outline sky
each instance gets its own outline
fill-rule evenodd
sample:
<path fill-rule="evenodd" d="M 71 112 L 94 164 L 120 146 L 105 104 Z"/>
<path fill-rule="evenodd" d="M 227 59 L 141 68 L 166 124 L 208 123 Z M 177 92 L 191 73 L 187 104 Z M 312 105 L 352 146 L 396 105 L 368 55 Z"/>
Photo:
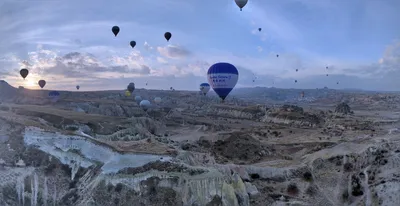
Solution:
<path fill-rule="evenodd" d="M 138 88 L 156 89 L 199 90 L 199 84 L 207 81 L 206 74 L 209 67 L 216 62 L 230 62 L 239 69 L 239 80 L 236 87 L 252 87 L 257 86 L 289 88 L 321 88 L 325 86 L 336 89 L 351 88 L 370 90 L 400 90 L 400 11 L 400 0 L 280 0 L 250 0 L 241 12 L 233 0 L 170 0 L 166 1 L 152 0 L 87 0 L 83 1 L 71 0 L 0 0 L 0 78 L 16 87 L 21 86 L 38 90 L 37 80 L 44 79 L 47 83 L 44 89 L 65 90 L 75 90 L 75 85 L 80 85 L 81 90 L 104 90 L 125 89 L 130 82 L 134 82 Z M 23 68 L 29 69 L 30 73 L 24 81 L 18 71 Z M 110 30 L 116 24 L 121 30 L 116 38 Z M 163 34 L 168 31 L 172 33 L 172 38 L 168 43 Z M 132 49 L 129 44 L 133 40 L 138 44 Z"/>

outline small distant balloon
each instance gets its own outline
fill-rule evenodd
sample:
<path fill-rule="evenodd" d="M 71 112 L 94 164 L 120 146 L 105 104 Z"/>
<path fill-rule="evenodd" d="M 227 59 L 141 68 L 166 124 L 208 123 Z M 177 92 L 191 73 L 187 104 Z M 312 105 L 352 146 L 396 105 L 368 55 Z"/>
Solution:
<path fill-rule="evenodd" d="M 248 0 L 235 0 L 236 5 L 240 8 L 240 11 L 242 11 L 242 8 L 247 4 Z"/>
<path fill-rule="evenodd" d="M 79 84 L 78 86 L 77 84 L 76 89 L 79 90 L 80 88 Z"/>
<path fill-rule="evenodd" d="M 296 69 L 296 72 L 298 72 L 298 69 Z"/>
<path fill-rule="evenodd" d="M 155 97 L 154 100 L 155 103 L 157 104 L 161 103 L 162 99 L 159 97 Z"/>
<path fill-rule="evenodd" d="M 278 53 L 276 56 L 277 57 L 279 57 Z"/>
<path fill-rule="evenodd" d="M 329 76 L 327 73 L 326 76 Z"/>
<path fill-rule="evenodd" d="M 136 97 L 135 95 L 135 101 L 138 103 L 136 104 L 140 104 L 141 100 L 142 102 L 142 97 L 137 95 Z"/>
<path fill-rule="evenodd" d="M 150 108 L 151 104 L 150 101 L 146 100 L 142 100 L 139 105 L 144 111 L 146 111 Z"/>
<path fill-rule="evenodd" d="M 297 83 L 297 80 L 295 80 L 295 83 Z"/>
<path fill-rule="evenodd" d="M 48 93 L 48 95 L 52 102 L 57 102 L 59 98 L 60 94 L 58 91 L 52 91 Z"/>
<path fill-rule="evenodd" d="M 135 89 L 135 84 L 131 82 L 132 83 L 129 83 L 128 87 L 127 85 L 127 89 L 131 94 Z"/>
<path fill-rule="evenodd" d="M 339 82 L 336 83 L 339 84 Z"/>
<path fill-rule="evenodd" d="M 201 85 L 200 83 L 200 90 L 203 95 L 205 95 L 209 92 L 210 88 L 210 84 L 206 83 L 202 83 Z"/>
<path fill-rule="evenodd" d="M 38 83 L 41 88 L 44 88 L 45 84 L 46 86 L 46 81 L 44 80 L 39 80 Z"/>
<path fill-rule="evenodd" d="M 259 32 L 261 32 L 262 28 L 258 28 Z"/>
<path fill-rule="evenodd" d="M 164 35 L 165 39 L 168 41 L 171 39 L 172 35 L 170 32 L 166 32 Z"/>
<path fill-rule="evenodd" d="M 328 66 L 325 68 L 328 69 Z"/>
<path fill-rule="evenodd" d="M 136 45 L 136 42 L 134 41 L 130 41 L 130 45 L 133 49 Z"/>
<path fill-rule="evenodd" d="M 173 90 L 173 87 L 170 87 L 170 90 Z"/>
<path fill-rule="evenodd" d="M 30 72 L 26 69 L 21 69 L 20 72 L 21 78 L 22 76 L 24 80 L 25 79 L 29 73 Z"/>
<path fill-rule="evenodd" d="M 113 34 L 116 36 L 117 36 L 120 30 L 121 29 L 117 26 L 113 26 L 112 29 Z"/>

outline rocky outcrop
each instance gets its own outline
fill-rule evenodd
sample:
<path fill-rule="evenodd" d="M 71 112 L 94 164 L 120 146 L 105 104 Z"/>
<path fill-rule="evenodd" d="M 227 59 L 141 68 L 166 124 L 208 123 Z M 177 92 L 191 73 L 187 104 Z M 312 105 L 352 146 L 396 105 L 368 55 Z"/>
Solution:
<path fill-rule="evenodd" d="M 236 107 L 232 106 L 219 105 L 215 105 L 213 106 L 208 108 L 204 108 L 207 115 L 208 116 L 215 116 L 228 118 L 239 119 L 247 119 L 255 121 L 265 115 L 266 110 L 264 107 L 260 106 L 241 107 L 237 106 Z"/>
<path fill-rule="evenodd" d="M 307 112 L 304 112 L 303 108 L 293 105 L 284 105 L 281 107 L 268 110 L 267 114 L 261 119 L 261 121 L 266 122 L 272 122 L 277 123 L 290 124 L 293 126 L 305 128 L 312 128 L 317 126 L 323 123 L 323 117 L 319 114 L 315 114 Z"/>
<path fill-rule="evenodd" d="M 339 104 L 338 104 L 335 109 L 336 114 L 337 113 L 346 114 L 352 114 L 353 112 L 351 110 L 350 106 L 344 102 L 343 102 Z"/>

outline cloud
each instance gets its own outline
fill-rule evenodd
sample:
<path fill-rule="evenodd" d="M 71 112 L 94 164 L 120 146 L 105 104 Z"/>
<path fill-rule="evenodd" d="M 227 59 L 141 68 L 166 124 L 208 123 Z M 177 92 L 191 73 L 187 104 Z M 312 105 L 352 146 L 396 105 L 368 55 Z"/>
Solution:
<path fill-rule="evenodd" d="M 176 45 L 169 45 L 165 47 L 157 47 L 158 52 L 163 56 L 168 58 L 175 59 L 180 59 L 188 56 L 192 53 L 186 49 L 180 46 Z"/>
<path fill-rule="evenodd" d="M 168 61 L 161 57 L 157 57 L 157 61 L 160 63 L 164 64 L 168 63 Z"/>
<path fill-rule="evenodd" d="M 396 41 L 391 45 L 387 46 L 387 47 L 382 57 L 382 58 L 379 59 L 379 64 L 381 67 L 381 72 L 398 71 L 400 71 L 400 41 Z"/>
<path fill-rule="evenodd" d="M 83 1 L 27 1 L 22 4 L 5 0 L 0 8 L 0 61 L 0 76 L 16 84 L 20 83 L 19 69 L 27 67 L 30 71 L 29 79 L 44 78 L 64 86 L 81 82 L 83 88 L 89 88 L 92 84 L 94 89 L 123 88 L 128 81 L 147 82 L 155 88 L 164 88 L 170 85 L 177 89 L 198 89 L 198 83 L 205 81 L 207 69 L 213 64 L 219 62 L 231 62 L 241 71 L 238 86 L 269 86 L 274 81 L 281 87 L 315 87 L 330 83 L 336 88 L 353 87 L 384 89 L 400 88 L 395 77 L 400 76 L 399 51 L 398 42 L 384 48 L 392 39 L 399 38 L 400 32 L 395 25 L 399 25 L 399 14 L 395 10 L 400 1 L 390 0 L 383 2 L 368 0 L 360 2 L 326 0 L 322 3 L 318 1 L 296 0 L 269 2 L 251 2 L 240 12 L 234 2 L 214 1 L 212 7 L 201 2 L 194 1 L 174 0 L 159 2 L 140 0 L 133 2 L 123 0 L 125 7 L 103 0 L 99 4 Z M 112 36 L 111 27 L 115 25 L 120 26 L 121 30 L 117 37 Z M 163 36 L 166 31 L 171 32 L 173 45 L 169 45 Z M 197 18 L 205 9 L 215 14 Z M 138 43 L 135 49 L 130 48 L 129 43 L 132 39 Z M 118 9 L 119 15 L 107 11 Z M 251 82 L 255 74 L 258 78 L 255 83 Z M 294 85 L 294 79 L 298 79 L 298 84 Z M 130 9 L 136 7 L 135 13 Z M 329 79 L 325 76 L 329 71 Z M 325 66 L 330 66 L 327 72 Z M 338 80 L 341 84 L 335 85 Z"/>
<path fill-rule="evenodd" d="M 146 40 L 144 43 L 144 48 L 148 51 L 154 50 L 153 49 L 153 47 L 149 45 L 149 44 Z"/>
<path fill-rule="evenodd" d="M 28 60 L 13 59 L 22 67 L 27 67 L 30 71 L 30 73 L 42 76 L 58 76 L 66 78 L 94 78 L 106 75 L 114 76 L 120 76 L 116 74 L 127 73 L 127 76 L 134 75 L 141 75 L 150 74 L 151 70 L 149 66 L 147 66 L 140 52 L 132 52 L 125 56 L 112 56 L 107 59 L 99 59 L 94 55 L 89 53 L 71 52 L 60 56 L 59 52 L 39 48 L 39 51 L 29 52 Z"/>

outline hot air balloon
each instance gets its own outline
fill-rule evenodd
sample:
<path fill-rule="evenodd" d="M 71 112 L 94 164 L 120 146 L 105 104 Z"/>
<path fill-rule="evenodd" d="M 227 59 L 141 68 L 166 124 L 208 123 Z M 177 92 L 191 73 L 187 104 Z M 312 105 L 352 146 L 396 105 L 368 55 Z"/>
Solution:
<path fill-rule="evenodd" d="M 150 108 L 151 104 L 148 100 L 142 100 L 139 105 L 140 105 L 141 108 L 145 111 L 146 111 Z"/>
<path fill-rule="evenodd" d="M 297 83 L 297 80 L 295 80 L 295 83 Z"/>
<path fill-rule="evenodd" d="M 205 95 L 209 92 L 210 88 L 210 84 L 206 83 L 202 83 L 201 85 L 200 83 L 200 90 L 203 95 Z"/>
<path fill-rule="evenodd" d="M 136 45 L 136 42 L 134 41 L 130 41 L 130 45 L 133 49 Z"/>
<path fill-rule="evenodd" d="M 172 35 L 170 32 L 166 32 L 164 35 L 165 39 L 168 41 L 171 39 Z"/>
<path fill-rule="evenodd" d="M 121 29 L 117 26 L 113 26 L 112 29 L 113 34 L 116 36 L 117 36 L 120 30 Z"/>
<path fill-rule="evenodd" d="M 329 76 L 327 73 L 326 76 Z"/>
<path fill-rule="evenodd" d="M 247 4 L 248 0 L 235 0 L 236 5 L 240 8 L 240 11 L 242 11 L 242 8 Z"/>
<path fill-rule="evenodd" d="M 336 83 L 339 84 L 339 82 Z"/>
<path fill-rule="evenodd" d="M 173 90 L 173 87 L 170 87 L 170 90 Z"/>
<path fill-rule="evenodd" d="M 38 83 L 41 88 L 44 88 L 45 84 L 46 86 L 46 81 L 44 80 L 39 80 Z"/>
<path fill-rule="evenodd" d="M 48 95 L 52 102 L 57 102 L 59 98 L 60 94 L 58 91 L 52 91 L 48 93 Z"/>
<path fill-rule="evenodd" d="M 132 83 L 129 83 L 128 87 L 127 85 L 127 89 L 130 93 L 134 93 L 133 92 L 135 89 L 135 84 L 131 82 Z"/>
<path fill-rule="evenodd" d="M 128 97 L 132 96 L 131 95 L 131 92 L 127 90 L 125 92 L 125 96 Z"/>
<path fill-rule="evenodd" d="M 77 84 L 76 89 L 79 90 L 80 88 L 79 84 L 78 86 Z"/>
<path fill-rule="evenodd" d="M 24 80 L 25 79 L 29 73 L 30 72 L 26 69 L 21 69 L 20 72 L 21 78 L 22 76 Z"/>
<path fill-rule="evenodd" d="M 279 57 L 278 53 L 276 56 L 277 57 Z"/>
<path fill-rule="evenodd" d="M 262 28 L 258 28 L 259 32 L 261 32 Z"/>
<path fill-rule="evenodd" d="M 142 97 L 140 96 L 135 96 L 135 102 L 136 100 L 137 104 L 140 104 L 141 100 L 142 102 Z"/>
<path fill-rule="evenodd" d="M 159 97 L 155 97 L 154 100 L 155 103 L 157 104 L 161 103 L 162 99 Z"/>
<path fill-rule="evenodd" d="M 296 72 L 298 72 L 298 69 L 296 69 Z"/>
<path fill-rule="evenodd" d="M 210 67 L 207 73 L 207 76 L 209 84 L 211 85 L 213 89 L 223 101 L 225 99 L 235 86 L 237 84 L 239 76 L 239 73 L 235 66 L 229 63 L 216 63 Z"/>

